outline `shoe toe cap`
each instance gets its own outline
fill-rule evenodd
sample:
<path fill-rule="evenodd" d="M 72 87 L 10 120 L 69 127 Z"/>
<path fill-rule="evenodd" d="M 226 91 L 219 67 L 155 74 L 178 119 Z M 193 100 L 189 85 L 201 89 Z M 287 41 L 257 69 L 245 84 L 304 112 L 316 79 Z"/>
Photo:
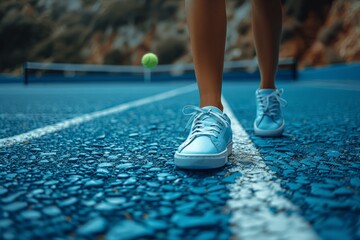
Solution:
<path fill-rule="evenodd" d="M 191 143 L 184 147 L 181 151 L 182 154 L 214 154 L 218 153 L 218 152 L 210 137 L 204 136 L 200 136 L 196 138 L 191 142 Z"/>
<path fill-rule="evenodd" d="M 281 119 L 277 120 L 277 121 L 267 116 L 263 116 L 263 118 L 259 119 L 256 120 L 256 124 L 257 128 L 264 130 L 275 130 L 281 127 L 282 123 Z"/>

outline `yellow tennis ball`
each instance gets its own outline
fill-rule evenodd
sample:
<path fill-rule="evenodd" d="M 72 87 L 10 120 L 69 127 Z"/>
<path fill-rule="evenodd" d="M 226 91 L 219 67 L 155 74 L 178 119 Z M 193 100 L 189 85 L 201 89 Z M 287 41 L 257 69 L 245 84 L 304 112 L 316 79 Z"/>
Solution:
<path fill-rule="evenodd" d="M 153 53 L 148 53 L 144 55 L 143 56 L 141 62 L 144 67 L 148 68 L 152 68 L 156 67 L 158 63 L 158 59 L 156 55 Z"/>

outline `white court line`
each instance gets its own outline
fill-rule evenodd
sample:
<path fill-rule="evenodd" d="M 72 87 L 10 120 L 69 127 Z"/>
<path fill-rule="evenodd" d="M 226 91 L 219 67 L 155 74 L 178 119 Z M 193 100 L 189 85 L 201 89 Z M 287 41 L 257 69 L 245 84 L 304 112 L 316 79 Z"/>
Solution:
<path fill-rule="evenodd" d="M 169 91 L 144 98 L 126 103 L 121 104 L 110 108 L 99 111 L 94 112 L 70 119 L 51 125 L 36 129 L 25 133 L 10 137 L 6 138 L 0 139 L 0 147 L 7 147 L 11 146 L 15 144 L 24 142 L 34 138 L 38 138 L 44 135 L 65 129 L 75 125 L 81 124 L 95 119 L 101 117 L 113 114 L 122 112 L 132 108 L 163 100 L 183 94 L 196 90 L 196 84 L 192 84 L 184 87 L 179 88 Z"/>
<path fill-rule="evenodd" d="M 292 204 L 289 200 L 278 194 L 285 191 L 281 188 L 280 181 L 276 176 L 274 172 L 270 171 L 262 159 L 260 154 L 235 116 L 226 100 L 223 97 L 222 101 L 224 108 L 224 112 L 228 115 L 232 122 L 233 138 L 233 153 L 229 160 L 237 165 L 229 172 L 241 172 L 242 176 L 237 179 L 235 183 L 230 185 L 230 199 L 227 204 L 232 216 L 230 222 L 233 232 L 238 239 L 263 239 L 269 240 L 273 239 L 300 240 L 306 240 L 319 239 L 311 227 L 297 212 L 298 208 Z M 276 209 L 277 213 L 273 212 L 270 208 Z M 290 215 L 286 212 L 293 212 Z"/>

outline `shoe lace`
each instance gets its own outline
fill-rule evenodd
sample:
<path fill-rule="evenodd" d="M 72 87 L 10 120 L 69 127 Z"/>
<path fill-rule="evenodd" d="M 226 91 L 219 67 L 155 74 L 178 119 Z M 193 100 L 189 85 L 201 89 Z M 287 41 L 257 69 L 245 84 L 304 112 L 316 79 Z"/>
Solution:
<path fill-rule="evenodd" d="M 187 123 L 185 128 L 184 133 L 188 130 L 193 122 L 194 122 L 190 132 L 189 138 L 192 138 L 205 135 L 210 136 L 217 138 L 217 134 L 220 134 L 220 130 L 222 129 L 222 126 L 229 126 L 229 124 L 221 113 L 215 112 L 210 109 L 203 109 L 196 106 L 188 105 L 183 108 L 183 114 L 191 116 Z M 212 118 L 216 120 L 216 121 L 210 124 L 205 119 Z"/>
<path fill-rule="evenodd" d="M 283 107 L 287 106 L 287 101 L 279 96 L 283 93 L 283 89 L 276 89 L 276 90 L 271 93 L 272 94 L 262 95 L 258 94 L 257 96 L 261 113 L 261 115 L 276 116 L 278 111 L 278 106 Z"/>

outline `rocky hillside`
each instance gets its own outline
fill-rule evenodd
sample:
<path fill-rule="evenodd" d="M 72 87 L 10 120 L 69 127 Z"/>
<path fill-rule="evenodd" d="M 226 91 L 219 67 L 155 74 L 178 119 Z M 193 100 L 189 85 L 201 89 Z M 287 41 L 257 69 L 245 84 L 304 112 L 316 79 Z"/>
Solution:
<path fill-rule="evenodd" d="M 161 64 L 192 61 L 186 26 L 184 7 L 184 1 L 174 0 L 60 0 L 0 0 L 0 72 L 19 73 L 20 65 L 26 61 L 104 64 L 117 64 L 136 65 L 140 63 L 141 56 L 148 51 L 152 51 L 158 54 Z M 295 57 L 299 60 L 300 66 L 316 66 L 334 63 L 360 61 L 360 1 L 354 0 L 286 0 L 284 9 L 285 15 L 281 50 L 280 54 L 284 57 Z M 252 41 L 250 14 L 250 1 L 228 0 L 227 10 L 228 20 L 228 33 L 226 55 L 226 60 L 236 60 L 254 58 L 255 53 Z"/>

